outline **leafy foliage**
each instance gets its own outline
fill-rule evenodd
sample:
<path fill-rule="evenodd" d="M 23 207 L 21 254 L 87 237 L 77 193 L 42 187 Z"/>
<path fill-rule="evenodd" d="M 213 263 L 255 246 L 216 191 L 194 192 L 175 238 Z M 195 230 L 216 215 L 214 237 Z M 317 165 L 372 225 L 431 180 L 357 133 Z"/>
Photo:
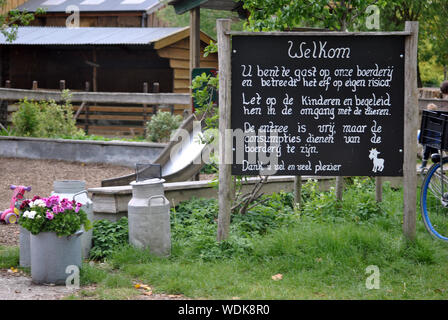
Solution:
<path fill-rule="evenodd" d="M 14 127 L 13 131 L 15 135 L 22 136 L 29 136 L 33 137 L 37 136 L 38 129 L 39 123 L 39 114 L 41 111 L 39 103 L 34 101 L 30 101 L 25 98 L 24 100 L 20 101 L 20 103 L 18 111 L 14 112 L 12 116 L 12 122 Z"/>
<path fill-rule="evenodd" d="M 19 136 L 48 138 L 60 138 L 68 136 L 75 137 L 80 137 L 84 136 L 84 132 L 80 129 L 76 127 L 76 121 L 73 117 L 73 110 L 70 101 L 70 95 L 67 90 L 63 92 L 63 104 L 57 104 L 54 100 L 37 102 L 33 100 L 24 99 L 20 101 L 18 110 L 13 113 L 12 120 L 13 127 L 12 134 Z"/>
<path fill-rule="evenodd" d="M 278 0 L 243 0 L 245 9 L 249 11 L 250 15 L 245 27 L 250 30 L 257 31 L 286 30 L 297 27 L 317 27 L 340 31 L 351 30 L 357 30 L 363 27 L 363 23 L 369 14 L 366 10 L 368 6 L 373 4 L 382 5 L 387 1 L 381 0 L 374 1 L 368 0 L 358 0 L 346 1 L 344 0 L 336 2 L 324 0 L 300 1 Z"/>
<path fill-rule="evenodd" d="M 217 243 L 216 238 L 218 207 L 218 202 L 214 199 L 194 199 L 180 203 L 177 207 L 172 209 L 171 224 L 172 236 L 182 251 L 182 255 L 188 259 L 193 259 L 212 260 L 240 255 L 251 250 L 253 240 L 259 236 L 286 225 L 298 217 L 295 213 L 292 207 L 292 194 L 288 193 L 280 193 L 270 196 L 266 202 L 250 210 L 244 215 L 236 214 L 232 215 L 231 231 L 229 237 L 224 241 Z"/>
<path fill-rule="evenodd" d="M 165 142 L 169 141 L 171 133 L 179 127 L 182 122 L 182 117 L 179 115 L 173 115 L 169 112 L 158 111 L 156 115 L 152 116 L 151 120 L 147 122 L 147 139 L 154 142 Z"/>
<path fill-rule="evenodd" d="M 45 10 L 41 8 L 37 8 L 36 13 L 31 13 L 24 11 L 20 11 L 15 9 L 3 14 L 0 14 L 0 31 L 4 36 L 8 42 L 12 42 L 17 38 L 18 25 L 29 25 L 29 23 L 35 19 L 35 15 L 45 14 Z M 0 8 L 5 6 L 8 0 L 0 0 Z"/>
<path fill-rule="evenodd" d="M 192 95 L 196 103 L 199 107 L 195 111 L 196 115 L 202 120 L 204 121 L 206 129 L 218 128 L 219 120 L 218 108 L 213 98 L 219 90 L 219 76 L 213 76 L 209 74 L 203 73 L 201 75 L 197 76 L 193 79 L 191 88 L 192 90 Z"/>
<path fill-rule="evenodd" d="M 377 218 L 383 217 L 387 214 L 385 209 L 381 203 L 376 202 L 374 198 L 375 190 L 375 185 L 371 178 L 366 178 L 354 177 L 350 185 L 348 185 L 344 194 L 346 200 L 342 201 L 335 201 L 334 187 L 327 192 L 323 192 L 319 191 L 317 181 L 310 179 L 303 187 L 303 214 L 319 220 L 340 221 L 350 220 L 359 223 L 364 223 Z M 386 187 L 390 192 L 390 187 Z"/>
<path fill-rule="evenodd" d="M 90 252 L 90 258 L 96 260 L 100 260 L 105 258 L 111 254 L 115 249 L 128 243 L 128 220 L 125 216 L 116 222 L 112 222 L 108 220 L 101 220 L 95 221 L 93 230 L 93 234 L 92 238 L 93 244 L 92 248 Z"/>

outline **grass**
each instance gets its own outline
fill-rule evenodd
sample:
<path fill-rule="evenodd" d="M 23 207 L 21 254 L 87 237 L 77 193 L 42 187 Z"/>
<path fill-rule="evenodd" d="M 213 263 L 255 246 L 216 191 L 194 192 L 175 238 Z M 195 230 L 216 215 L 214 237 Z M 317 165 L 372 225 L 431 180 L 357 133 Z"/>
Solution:
<path fill-rule="evenodd" d="M 132 281 L 151 285 L 155 293 L 182 294 L 190 298 L 229 299 L 237 297 L 241 299 L 446 299 L 448 292 L 448 244 L 432 239 L 426 231 L 419 216 L 416 241 L 410 242 L 403 239 L 401 219 L 402 205 L 402 192 L 385 186 L 383 215 L 367 221 L 344 217 L 337 219 L 318 218 L 302 214 L 292 223 L 254 237 L 248 250 L 226 257 L 207 259 L 193 250 L 181 239 L 173 239 L 173 250 L 171 258 L 158 258 L 145 251 L 128 246 L 118 249 L 105 262 L 109 272 L 115 272 L 114 277 L 120 275 L 125 278 L 106 281 L 107 278 L 83 277 L 86 283 L 98 283 L 98 299 L 111 294 L 132 292 Z M 355 208 L 359 201 L 359 189 L 347 188 L 341 208 L 345 213 Z M 366 280 L 370 273 L 366 273 L 366 268 L 371 265 L 378 266 L 380 274 L 380 289 L 366 289 Z M 283 275 L 282 280 L 274 281 L 271 277 L 279 273 Z M 93 266 L 89 273 L 98 272 L 98 268 Z M 196 242 L 193 235 L 190 242 Z M 122 289 L 117 288 L 118 282 Z"/>
<path fill-rule="evenodd" d="M 110 279 L 104 278 L 97 282 L 103 289 L 120 288 L 132 289 L 130 279 L 149 284 L 159 293 L 183 294 L 192 298 L 230 299 L 235 296 L 244 299 L 436 299 L 446 298 L 448 283 L 447 277 L 448 271 L 448 253 L 446 245 L 432 239 L 420 229 L 418 240 L 411 244 L 403 240 L 399 228 L 395 228 L 392 233 L 380 227 L 374 228 L 357 225 L 353 223 L 332 225 L 324 225 L 305 221 L 301 224 L 282 230 L 278 230 L 256 242 L 252 254 L 224 260 L 208 261 L 191 261 L 178 257 L 167 259 L 156 258 L 138 249 L 127 247 L 116 252 L 107 263 L 114 267 L 117 274 Z M 380 272 L 380 290 L 368 290 L 365 285 L 367 276 L 365 268 L 370 265 L 378 265 Z M 283 279 L 279 281 L 272 281 L 271 276 L 279 273 L 283 274 Z"/>
<path fill-rule="evenodd" d="M 323 208 L 307 214 L 304 209 L 291 220 L 285 220 L 266 231 L 257 233 L 243 232 L 236 226 L 247 226 L 238 220 L 234 220 L 231 237 L 240 241 L 245 234 L 249 245 L 240 250 L 231 247 L 209 246 L 215 240 L 207 240 L 216 230 L 216 223 L 207 232 L 201 227 L 202 219 L 214 220 L 210 212 L 215 206 L 213 202 L 199 202 L 201 209 L 185 206 L 184 209 L 193 210 L 191 221 L 180 211 L 173 214 L 180 224 L 172 224 L 173 249 L 170 259 L 151 256 L 148 252 L 127 245 L 116 250 L 102 263 L 85 263 L 81 271 L 81 286 L 96 285 L 94 290 L 82 290 L 69 299 L 131 299 L 140 293 L 134 286 L 136 282 L 151 285 L 154 293 L 181 294 L 191 298 L 212 299 L 446 299 L 448 295 L 448 244 L 434 239 L 427 233 L 419 215 L 417 223 L 417 238 L 413 243 L 403 239 L 402 226 L 402 190 L 392 190 L 386 183 L 381 214 L 371 215 L 370 209 L 375 213 L 377 209 L 376 204 L 371 207 L 359 206 L 359 202 L 369 203 L 368 197 L 373 197 L 372 186 L 356 179 L 344 194 L 344 201 L 339 207 L 344 216 L 335 213 L 323 216 L 327 199 L 323 196 L 318 202 L 307 202 Z M 370 274 L 365 269 L 372 265 L 378 266 L 380 274 L 380 289 L 366 289 L 366 281 Z M 8 267 L 17 262 L 18 250 L 0 248 L 0 266 Z M 274 282 L 271 276 L 282 273 L 283 279 Z M 312 192 L 305 187 L 304 192 L 308 197 Z M 212 251 L 215 255 L 204 255 L 204 251 Z"/>
<path fill-rule="evenodd" d="M 19 248 L 15 246 L 14 247 L 10 247 L 0 246 L 0 269 L 8 268 L 13 267 L 17 267 L 19 264 Z"/>

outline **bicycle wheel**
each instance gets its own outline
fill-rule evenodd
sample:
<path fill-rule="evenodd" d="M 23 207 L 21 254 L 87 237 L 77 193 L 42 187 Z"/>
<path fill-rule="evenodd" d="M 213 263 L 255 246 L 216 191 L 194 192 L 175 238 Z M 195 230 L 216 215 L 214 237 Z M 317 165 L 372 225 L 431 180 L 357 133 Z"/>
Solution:
<path fill-rule="evenodd" d="M 442 172 L 440 163 L 434 163 L 429 169 L 421 189 L 420 205 L 422 217 L 425 227 L 431 235 L 441 240 L 448 241 L 448 172 L 448 168 L 443 167 L 443 175 Z M 443 159 L 443 165 L 448 164 L 448 159 Z"/>

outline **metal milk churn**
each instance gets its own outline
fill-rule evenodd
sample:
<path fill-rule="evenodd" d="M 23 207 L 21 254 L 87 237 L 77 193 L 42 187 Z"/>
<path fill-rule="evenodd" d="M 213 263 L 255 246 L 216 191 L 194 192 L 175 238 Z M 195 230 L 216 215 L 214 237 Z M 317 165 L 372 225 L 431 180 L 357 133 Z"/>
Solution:
<path fill-rule="evenodd" d="M 129 243 L 140 248 L 149 248 L 150 253 L 161 256 L 169 256 L 171 251 L 170 216 L 170 206 L 169 201 L 164 197 L 163 179 L 156 178 L 140 181 L 131 182 L 132 190 L 132 198 L 128 204 Z"/>
<path fill-rule="evenodd" d="M 93 223 L 93 203 L 88 197 L 88 191 L 86 190 L 86 186 L 85 181 L 73 180 L 62 180 L 60 181 L 54 181 L 53 185 L 54 191 L 52 191 L 51 195 L 58 195 L 61 199 L 66 198 L 70 200 L 74 200 L 82 205 L 81 209 L 86 213 L 89 220 Z M 81 240 L 82 256 L 83 259 L 87 259 L 89 257 L 89 253 L 92 246 L 92 229 L 86 232 L 83 228 L 84 233 L 80 236 Z"/>

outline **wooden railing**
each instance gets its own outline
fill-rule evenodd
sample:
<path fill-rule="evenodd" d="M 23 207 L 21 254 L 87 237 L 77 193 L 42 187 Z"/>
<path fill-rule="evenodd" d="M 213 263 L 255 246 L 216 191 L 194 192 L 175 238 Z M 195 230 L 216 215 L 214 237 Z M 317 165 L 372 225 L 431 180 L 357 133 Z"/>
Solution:
<path fill-rule="evenodd" d="M 180 93 L 140 93 L 118 92 L 101 92 L 71 91 L 71 101 L 77 122 L 78 126 L 85 129 L 86 132 L 91 134 L 114 135 L 135 135 L 144 133 L 144 124 L 160 109 L 175 113 L 174 105 L 185 105 L 185 109 L 189 109 L 191 102 L 191 98 L 190 94 Z M 49 100 L 62 101 L 61 90 L 45 90 L 39 89 L 31 90 L 7 88 L 0 88 L 0 100 L 2 101 L 0 108 L 0 122 L 6 123 L 11 123 L 11 114 L 18 109 L 17 101 L 26 98 L 30 100 Z M 176 113 L 182 112 L 182 110 L 176 110 Z M 3 122 L 1 116 L 3 114 Z"/>

